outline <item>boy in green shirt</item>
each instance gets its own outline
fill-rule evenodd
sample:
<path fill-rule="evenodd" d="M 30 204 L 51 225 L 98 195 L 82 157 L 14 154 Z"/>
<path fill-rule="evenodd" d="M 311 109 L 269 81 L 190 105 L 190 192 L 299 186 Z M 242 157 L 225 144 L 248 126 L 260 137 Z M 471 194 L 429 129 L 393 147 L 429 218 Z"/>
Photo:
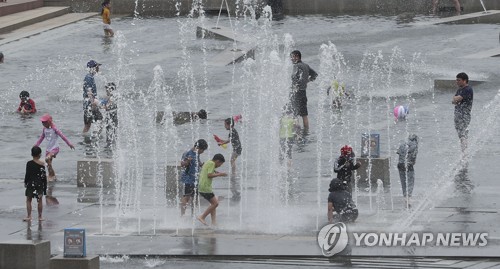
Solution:
<path fill-rule="evenodd" d="M 203 214 L 196 218 L 203 224 L 208 225 L 205 220 L 205 219 L 210 213 L 211 217 L 211 225 L 214 226 L 216 225 L 216 209 L 218 206 L 218 199 L 214 194 L 212 190 L 212 179 L 216 177 L 227 176 L 227 173 L 223 173 L 215 171 L 215 169 L 221 166 L 225 161 L 225 157 L 221 154 L 215 154 L 212 160 L 205 162 L 201 169 L 198 188 L 199 194 L 210 202 L 210 206 L 207 208 Z"/>

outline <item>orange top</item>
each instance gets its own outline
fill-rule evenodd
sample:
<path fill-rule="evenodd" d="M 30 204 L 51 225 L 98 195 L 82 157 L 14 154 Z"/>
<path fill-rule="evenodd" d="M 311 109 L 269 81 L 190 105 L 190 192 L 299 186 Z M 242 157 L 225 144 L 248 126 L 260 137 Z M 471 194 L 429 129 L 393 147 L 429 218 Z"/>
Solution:
<path fill-rule="evenodd" d="M 102 16 L 103 22 L 103 23 L 108 24 L 112 23 L 111 22 L 110 17 L 110 12 L 109 8 L 105 7 L 104 8 Z"/>

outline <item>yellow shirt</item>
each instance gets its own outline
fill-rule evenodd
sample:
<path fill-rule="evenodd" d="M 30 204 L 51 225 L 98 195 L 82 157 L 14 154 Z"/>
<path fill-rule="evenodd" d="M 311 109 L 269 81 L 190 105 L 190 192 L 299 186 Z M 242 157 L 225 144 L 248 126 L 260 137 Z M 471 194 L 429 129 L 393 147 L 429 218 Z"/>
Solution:
<path fill-rule="evenodd" d="M 339 97 L 343 97 L 345 93 L 345 87 L 344 83 L 340 84 L 339 83 L 337 80 L 333 80 L 332 83 L 331 87 L 333 91 L 333 95 L 334 94 Z"/>
<path fill-rule="evenodd" d="M 109 8 L 105 7 L 104 8 L 102 16 L 103 22 L 103 23 L 108 24 L 112 23 L 111 22 L 110 17 L 110 12 Z"/>
<path fill-rule="evenodd" d="M 208 178 L 208 174 L 211 174 L 215 172 L 215 162 L 212 160 L 208 160 L 210 161 L 206 161 L 202 167 L 200 174 L 199 180 L 198 191 L 201 193 L 211 193 L 213 192 L 212 187 L 212 178 Z"/>
<path fill-rule="evenodd" d="M 296 121 L 293 117 L 286 115 L 282 117 L 280 121 L 280 129 L 279 136 L 281 139 L 288 138 L 292 138 L 295 136 L 295 132 L 294 128 L 296 123 Z"/>

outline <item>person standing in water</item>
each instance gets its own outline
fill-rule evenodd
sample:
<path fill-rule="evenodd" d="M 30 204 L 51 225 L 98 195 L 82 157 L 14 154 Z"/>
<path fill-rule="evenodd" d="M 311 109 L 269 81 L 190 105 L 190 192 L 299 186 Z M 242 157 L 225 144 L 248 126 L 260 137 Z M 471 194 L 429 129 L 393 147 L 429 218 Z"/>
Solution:
<path fill-rule="evenodd" d="M 455 128 L 458 134 L 460 140 L 462 153 L 465 158 L 465 152 L 467 148 L 468 140 L 469 125 L 471 118 L 471 113 L 473 101 L 473 90 L 468 84 L 469 80 L 467 74 L 462 72 L 456 75 L 456 83 L 459 88 L 456 93 L 452 98 L 452 102 L 455 106 L 454 117 Z"/>
<path fill-rule="evenodd" d="M 45 167 L 45 163 L 41 160 L 40 161 L 42 151 L 40 147 L 36 146 L 31 148 L 31 153 L 33 160 L 27 162 L 24 183 L 26 189 L 25 193 L 26 199 L 27 217 L 22 220 L 25 221 L 31 221 L 32 215 L 32 199 L 35 198 L 38 204 L 38 220 L 43 221 L 42 213 L 43 209 L 43 203 L 42 198 L 45 193 L 46 195 L 47 187 L 47 179 Z"/>
<path fill-rule="evenodd" d="M 102 7 L 101 14 L 103 20 L 103 24 L 104 32 L 106 37 L 113 37 L 114 35 L 114 33 L 110 25 L 111 24 L 110 13 L 110 8 L 111 6 L 110 1 L 106 1 L 102 3 Z"/>
<path fill-rule="evenodd" d="M 414 165 L 415 165 L 418 152 L 418 135 L 413 134 L 408 137 L 408 142 L 402 141 L 399 146 L 397 153 L 399 155 L 399 159 L 397 167 L 399 172 L 403 195 L 406 200 L 406 206 L 404 207 L 411 208 L 410 199 L 412 195 L 414 184 L 415 177 L 414 172 Z"/>
<path fill-rule="evenodd" d="M 97 97 L 97 88 L 94 77 L 99 71 L 99 67 L 101 64 L 91 59 L 87 64 L 88 72 L 84 79 L 83 92 L 83 100 L 84 122 L 84 128 L 82 132 L 84 135 L 90 130 L 92 122 L 98 119 L 94 119 L 92 112 L 92 99 Z"/>
<path fill-rule="evenodd" d="M 188 203 L 196 196 L 197 192 L 196 190 L 198 182 L 198 177 L 202 166 L 202 162 L 200 160 L 200 156 L 204 151 L 208 149 L 208 143 L 203 139 L 199 139 L 192 148 L 183 153 L 181 160 L 181 167 L 183 168 L 181 176 L 181 180 L 184 185 L 184 193 L 180 203 L 181 211 L 181 216 L 185 215 L 185 211 Z"/>
<path fill-rule="evenodd" d="M 239 180 L 236 176 L 236 159 L 240 156 L 242 152 L 242 148 L 238 132 L 234 127 L 235 122 L 233 118 L 227 118 L 224 122 L 225 129 L 230 131 L 229 133 L 228 140 L 223 140 L 217 143 L 220 146 L 226 144 L 231 143 L 232 149 L 233 150 L 230 159 L 231 168 L 230 181 L 230 187 L 232 194 L 231 200 L 238 202 L 241 198 L 240 188 L 240 184 Z"/>
<path fill-rule="evenodd" d="M 49 114 L 44 114 L 40 119 L 44 128 L 43 129 L 39 139 L 36 142 L 34 146 L 38 147 L 45 139 L 47 142 L 46 155 L 46 159 L 49 174 L 48 179 L 50 181 L 55 181 L 56 177 L 55 172 L 52 165 L 52 160 L 58 155 L 59 151 L 58 137 L 61 137 L 71 149 L 75 149 L 73 145 L 59 129 L 54 125 L 52 118 Z"/>
<path fill-rule="evenodd" d="M 293 64 L 293 68 L 291 77 L 292 83 L 292 90 L 290 96 L 291 102 L 294 109 L 295 114 L 301 116 L 303 120 L 304 131 L 307 132 L 309 128 L 306 91 L 307 87 L 307 83 L 316 79 L 318 75 L 315 71 L 306 64 L 301 61 L 301 52 L 297 50 L 291 52 L 290 56 Z"/>

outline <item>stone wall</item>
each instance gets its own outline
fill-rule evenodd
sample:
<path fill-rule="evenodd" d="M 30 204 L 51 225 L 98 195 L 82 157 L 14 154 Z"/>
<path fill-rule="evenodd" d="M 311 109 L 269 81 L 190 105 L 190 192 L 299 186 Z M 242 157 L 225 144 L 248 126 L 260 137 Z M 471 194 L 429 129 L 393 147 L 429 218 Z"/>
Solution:
<path fill-rule="evenodd" d="M 432 4 L 432 0 L 281 0 L 283 4 L 284 13 L 289 15 L 312 14 L 347 14 L 351 15 L 370 14 L 374 14 L 395 15 L 408 12 L 422 14 L 427 14 L 431 10 Z M 192 8 L 193 0 L 111 0 L 112 4 L 112 13 L 117 14 L 124 14 L 133 15 L 135 11 L 139 16 L 175 16 L 179 10 L 181 15 L 187 14 Z M 44 0 L 45 5 L 71 6 L 73 12 L 88 12 L 90 11 L 99 12 L 102 0 Z M 479 0 L 460 0 L 466 14 L 483 10 Z M 221 0 L 204 0 L 203 3 L 205 10 L 218 12 L 221 4 Z M 483 0 L 487 9 L 500 9 L 500 0 Z M 229 4 L 229 8 L 233 13 L 237 3 L 243 0 L 228 0 Z M 452 0 L 440 0 L 440 6 L 453 7 Z M 252 0 L 258 5 L 267 0 Z M 177 10 L 176 3 L 180 3 Z"/>

